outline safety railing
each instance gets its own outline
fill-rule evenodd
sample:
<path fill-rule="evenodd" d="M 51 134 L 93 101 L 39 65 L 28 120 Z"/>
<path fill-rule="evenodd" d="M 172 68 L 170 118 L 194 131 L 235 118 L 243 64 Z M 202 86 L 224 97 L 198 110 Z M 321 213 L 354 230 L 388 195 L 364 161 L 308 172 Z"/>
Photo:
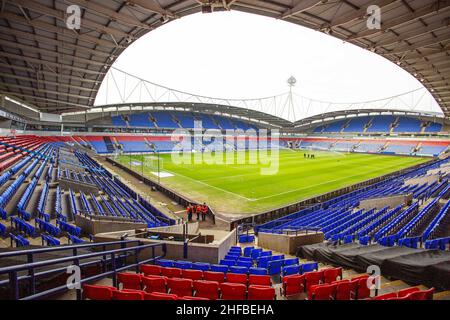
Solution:
<path fill-rule="evenodd" d="M 148 244 L 144 245 L 138 240 L 120 241 L 88 244 L 84 244 L 16 251 L 10 252 L 0 253 L 0 259 L 22 256 L 27 256 L 27 263 L 9 266 L 0 268 L 0 275 L 8 275 L 8 279 L 0 282 L 0 287 L 8 286 L 10 293 L 10 298 L 14 300 L 31 300 L 44 298 L 68 291 L 70 287 L 66 284 L 62 285 L 37 293 L 36 286 L 36 280 L 45 276 L 61 273 L 67 273 L 69 266 L 84 267 L 101 264 L 102 266 L 102 272 L 92 276 L 81 279 L 76 284 L 80 287 L 75 289 L 77 300 L 81 300 L 81 284 L 94 281 L 108 277 L 112 277 L 113 286 L 117 287 L 117 273 L 126 270 L 134 268 L 136 272 L 139 272 L 139 265 L 152 262 L 166 256 L 166 243 Z M 72 251 L 72 255 L 66 257 L 41 261 L 35 261 L 37 254 L 60 252 L 61 251 L 68 250 Z M 20 283 L 28 281 L 30 295 L 20 297 L 20 292 L 19 287 Z M 37 269 L 50 266 L 63 264 L 66 263 L 70 265 L 63 267 L 58 267 L 43 271 L 37 272 Z M 150 258 L 140 260 L 139 253 L 144 250 L 150 250 Z M 79 254 L 79 250 L 84 249 L 97 249 L 100 248 L 98 252 Z M 126 258 L 134 256 L 134 262 L 127 264 Z M 121 249 L 106 249 L 107 247 L 121 245 Z M 156 249 L 160 249 L 161 255 L 156 255 Z M 27 272 L 25 275 L 19 275 L 19 272 Z"/>

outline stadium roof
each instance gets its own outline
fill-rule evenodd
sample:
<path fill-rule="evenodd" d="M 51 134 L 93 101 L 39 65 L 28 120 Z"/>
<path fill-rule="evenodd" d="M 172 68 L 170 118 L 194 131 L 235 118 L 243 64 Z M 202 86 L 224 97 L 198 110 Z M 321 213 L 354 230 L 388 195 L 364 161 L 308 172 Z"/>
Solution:
<path fill-rule="evenodd" d="M 116 58 L 134 41 L 143 35 L 169 21 L 197 12 L 236 10 L 268 16 L 284 20 L 326 33 L 377 53 L 396 63 L 412 74 L 428 88 L 440 105 L 446 117 L 450 117 L 450 0 L 339 0 L 333 1 L 321 0 L 158 0 L 94 1 L 90 0 L 3 0 L 0 12 L 0 92 L 17 97 L 44 112 L 58 113 L 88 109 L 93 106 L 97 92 L 104 77 Z M 68 4 L 81 6 L 81 30 L 71 30 L 66 27 Z M 367 9 L 368 5 L 377 5 L 382 8 L 381 29 L 367 29 Z"/>

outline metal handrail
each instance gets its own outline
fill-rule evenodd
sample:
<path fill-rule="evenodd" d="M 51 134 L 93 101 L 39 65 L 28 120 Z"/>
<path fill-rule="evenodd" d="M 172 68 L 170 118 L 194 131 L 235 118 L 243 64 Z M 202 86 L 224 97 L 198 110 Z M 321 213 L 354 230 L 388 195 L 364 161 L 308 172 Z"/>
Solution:
<path fill-rule="evenodd" d="M 79 284 L 103 278 L 112 275 L 113 285 L 117 287 L 117 273 L 121 271 L 133 268 L 138 272 L 141 264 L 147 263 L 165 257 L 167 249 L 165 243 L 141 245 L 140 241 L 126 241 L 99 243 L 98 246 L 104 246 L 112 244 L 119 244 L 123 247 L 119 249 L 110 250 L 78 255 L 76 249 L 82 247 L 89 247 L 89 245 L 68 246 L 64 248 L 48 248 L 53 250 L 44 249 L 26 250 L 29 257 L 38 252 L 43 252 L 63 250 L 71 248 L 75 251 L 73 256 L 36 262 L 30 262 L 23 264 L 0 268 L 0 274 L 9 274 L 9 280 L 2 281 L 1 284 L 9 284 L 11 298 L 15 300 L 19 300 L 19 281 L 24 280 L 30 280 L 31 295 L 21 298 L 21 299 L 28 300 L 47 297 L 54 294 L 63 292 L 68 290 L 67 284 L 38 293 L 36 293 L 36 277 L 66 270 L 68 268 L 61 268 L 53 269 L 38 273 L 35 273 L 35 269 L 52 265 L 70 262 L 79 267 L 94 264 L 101 262 L 103 265 L 103 272 L 91 277 L 80 279 Z M 135 262 L 119 268 L 116 265 L 116 258 L 120 259 L 126 257 L 128 252 L 134 252 Z M 151 258 L 139 262 L 139 257 L 138 253 L 142 250 L 150 248 L 152 251 Z M 80 260 L 94 258 L 96 257 L 103 257 L 98 260 L 80 264 Z M 160 246 L 162 250 L 162 256 L 155 256 L 155 249 Z M 28 270 L 28 276 L 18 276 L 18 272 Z M 138 246 L 129 247 L 125 247 L 126 244 L 136 242 Z M 106 263 L 110 261 L 112 270 L 107 271 Z M 81 299 L 81 289 L 77 289 L 77 299 Z"/>

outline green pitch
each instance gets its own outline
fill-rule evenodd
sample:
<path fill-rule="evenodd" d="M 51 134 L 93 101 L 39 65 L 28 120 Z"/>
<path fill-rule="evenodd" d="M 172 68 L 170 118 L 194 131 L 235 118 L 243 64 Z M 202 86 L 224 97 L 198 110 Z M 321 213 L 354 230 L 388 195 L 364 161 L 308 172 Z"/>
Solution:
<path fill-rule="evenodd" d="M 304 159 L 304 151 L 281 150 L 279 154 L 279 163 L 277 173 L 272 175 L 261 175 L 261 168 L 267 168 L 269 165 L 257 164 L 228 164 L 197 164 L 193 163 L 177 164 L 170 154 L 161 154 L 159 163 L 160 179 L 162 184 L 198 202 L 205 202 L 217 211 L 226 214 L 245 214 L 256 213 L 290 204 L 395 171 L 425 162 L 426 158 L 346 153 L 324 152 L 309 152 L 315 154 L 316 159 Z M 158 158 L 154 155 L 121 155 L 115 160 L 154 180 L 158 180 Z M 246 159 L 257 154 L 256 151 L 245 152 Z"/>

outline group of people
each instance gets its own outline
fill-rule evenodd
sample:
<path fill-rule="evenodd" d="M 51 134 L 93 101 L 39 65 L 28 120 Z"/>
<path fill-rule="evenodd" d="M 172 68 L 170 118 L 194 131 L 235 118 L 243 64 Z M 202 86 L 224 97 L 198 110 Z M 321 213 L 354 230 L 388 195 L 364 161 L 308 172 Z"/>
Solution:
<path fill-rule="evenodd" d="M 304 153 L 304 158 L 313 159 L 315 159 L 315 155 L 313 154 L 308 154 Z"/>
<path fill-rule="evenodd" d="M 193 219 L 193 215 L 196 214 L 197 216 L 196 221 L 200 220 L 200 216 L 201 216 L 201 220 L 204 221 L 206 220 L 206 216 L 209 210 L 208 205 L 207 207 L 206 203 L 203 203 L 203 205 L 201 204 L 196 204 L 198 205 L 193 204 L 189 204 L 187 207 L 186 212 L 187 210 L 188 221 L 192 221 Z"/>

